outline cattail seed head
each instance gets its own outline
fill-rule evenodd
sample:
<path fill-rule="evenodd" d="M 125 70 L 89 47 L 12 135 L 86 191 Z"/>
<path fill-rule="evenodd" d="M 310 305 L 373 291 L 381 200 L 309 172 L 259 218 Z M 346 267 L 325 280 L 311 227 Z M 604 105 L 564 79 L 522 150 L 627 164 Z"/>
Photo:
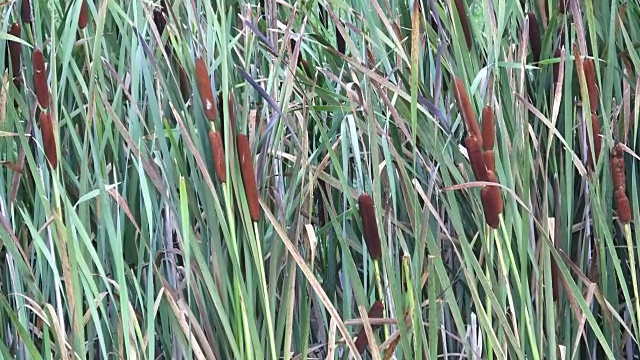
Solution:
<path fill-rule="evenodd" d="M 257 188 L 253 166 L 251 151 L 248 137 L 244 134 L 239 134 L 236 139 L 238 156 L 240 161 L 241 171 L 243 182 L 251 219 L 256 222 L 260 220 L 260 207 Z"/>
<path fill-rule="evenodd" d="M 622 148 L 622 144 L 618 143 L 613 149 L 611 159 L 611 166 L 612 178 L 614 186 L 614 190 L 620 189 L 624 192 L 626 188 L 625 164 L 624 157 L 624 152 Z"/>
<path fill-rule="evenodd" d="M 21 17 L 23 22 L 29 24 L 33 21 L 33 15 L 31 5 L 31 1 L 29 0 L 22 0 L 21 7 Z"/>
<path fill-rule="evenodd" d="M 162 6 L 158 8 L 156 8 L 153 12 L 153 20 L 159 34 L 162 35 L 166 26 L 166 20 L 163 6 Z"/>
<path fill-rule="evenodd" d="M 596 113 L 598 104 L 599 97 L 596 80 L 595 71 L 595 67 L 593 59 L 585 59 L 583 62 L 583 68 L 589 97 L 590 109 L 591 113 Z"/>
<path fill-rule="evenodd" d="M 629 200 L 625 193 L 623 189 L 618 189 L 614 191 L 614 202 L 615 202 L 619 220 L 624 224 L 628 224 L 632 219 L 631 209 Z"/>
<path fill-rule="evenodd" d="M 589 135 L 587 132 L 588 157 L 588 163 L 589 167 L 593 170 L 599 157 L 601 147 L 600 126 L 599 120 L 597 115 L 592 113 L 591 116 L 592 130 L 593 144 L 593 148 L 589 139 Z M 592 153 L 592 148 L 593 150 L 593 156 Z"/>
<path fill-rule="evenodd" d="M 363 231 L 364 237 L 370 257 L 374 260 L 378 260 L 381 259 L 381 247 L 379 234 L 373 200 L 369 194 L 361 194 L 358 199 L 360 217 L 363 225 Z"/>
<path fill-rule="evenodd" d="M 468 20 L 465 6 L 463 0 L 455 0 L 456 11 L 457 10 L 461 25 L 465 38 L 468 50 L 471 50 L 473 44 L 472 41 L 470 28 Z"/>
<path fill-rule="evenodd" d="M 480 146 L 482 147 L 482 136 L 475 113 L 463 82 L 460 78 L 456 77 L 454 79 L 454 96 L 462 118 L 465 123 L 470 134 L 475 136 Z"/>
<path fill-rule="evenodd" d="M 12 74 L 14 85 L 20 90 L 22 86 L 21 73 L 22 64 L 21 63 L 21 57 L 22 47 L 20 43 L 14 41 L 10 41 L 8 45 L 9 52 L 11 64 Z M 12 35 L 16 37 L 21 37 L 21 29 L 19 24 L 16 22 L 11 25 L 9 32 Z"/>
<path fill-rule="evenodd" d="M 487 170 L 493 172 L 494 174 L 496 170 L 495 159 L 495 154 L 493 150 L 485 150 L 483 154 L 484 159 Z"/>
<path fill-rule="evenodd" d="M 195 63 L 196 79 L 199 93 L 202 104 L 206 118 L 210 121 L 214 121 L 216 117 L 216 109 L 215 102 L 210 82 L 209 74 L 205 63 L 202 58 L 196 58 Z"/>
<path fill-rule="evenodd" d="M 43 147 L 45 155 L 49 162 L 54 171 L 57 167 L 57 157 L 55 136 L 52 122 L 50 114 L 44 111 L 40 112 L 39 120 L 42 134 L 43 143 Z"/>
<path fill-rule="evenodd" d="M 359 332 L 355 341 L 355 346 L 358 352 L 362 354 L 368 344 L 368 340 L 364 326 Z M 368 313 L 368 318 L 372 319 L 381 318 L 383 317 L 384 308 L 384 304 L 378 300 L 373 304 Z"/>
<path fill-rule="evenodd" d="M 468 135 L 465 140 L 465 144 L 472 169 L 474 176 L 477 181 L 487 181 L 487 169 L 481 147 L 476 136 L 472 135 Z"/>
<path fill-rule="evenodd" d="M 493 109 L 490 105 L 486 105 L 483 109 L 482 114 L 482 145 L 484 151 L 493 150 L 495 143 L 495 129 Z"/>
<path fill-rule="evenodd" d="M 40 105 L 43 109 L 47 109 L 49 104 L 49 98 L 50 96 L 47 81 L 47 76 L 45 66 L 45 60 L 42 51 L 39 49 L 35 49 L 32 55 L 33 75 L 34 86 L 34 90 Z"/>
<path fill-rule="evenodd" d="M 502 207 L 502 199 L 498 188 L 494 186 L 485 186 L 481 191 L 481 200 L 483 207 L 485 218 L 486 223 L 492 228 L 497 229 L 499 225 L 499 217 L 500 211 Z"/>
<path fill-rule="evenodd" d="M 338 52 L 339 52 L 344 55 L 346 54 L 346 45 L 345 40 L 341 33 L 338 31 L 338 27 L 336 25 L 335 29 L 336 35 L 336 43 Z M 344 23 L 341 24 L 344 26 Z"/>
<path fill-rule="evenodd" d="M 541 46 L 542 46 L 540 30 L 538 22 L 536 17 L 534 13 L 530 12 L 527 15 L 529 22 L 529 38 L 533 56 L 534 61 L 539 61 L 541 52 Z"/>
<path fill-rule="evenodd" d="M 78 25 L 79 29 L 83 29 L 87 27 L 88 21 L 88 13 L 87 4 L 86 0 L 82 0 L 82 2 L 78 20 Z"/>
<path fill-rule="evenodd" d="M 226 183 L 226 176 L 225 157 L 223 141 L 220 133 L 213 130 L 209 130 L 209 138 L 211 151 L 214 163 L 214 167 L 216 174 L 218 178 L 221 183 Z"/>
<path fill-rule="evenodd" d="M 185 71 L 183 66 L 176 60 L 179 78 L 179 86 L 182 97 L 185 102 L 190 98 L 190 85 L 188 77 L 186 71 Z"/>

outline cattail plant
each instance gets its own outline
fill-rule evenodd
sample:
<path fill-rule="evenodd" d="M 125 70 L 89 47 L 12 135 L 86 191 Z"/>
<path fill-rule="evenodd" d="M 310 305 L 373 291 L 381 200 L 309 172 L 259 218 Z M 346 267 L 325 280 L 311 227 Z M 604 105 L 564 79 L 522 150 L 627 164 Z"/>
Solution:
<path fill-rule="evenodd" d="M 88 13 L 87 4 L 86 0 L 81 0 L 82 2 L 79 15 L 78 22 L 78 28 L 82 30 L 83 29 L 85 29 L 88 23 Z"/>
<path fill-rule="evenodd" d="M 542 44 L 540 30 L 538 22 L 536 17 L 533 12 L 529 12 L 527 15 L 529 23 L 529 39 L 531 47 L 533 58 L 535 62 L 539 61 L 540 57 Z"/>
<path fill-rule="evenodd" d="M 42 134 L 43 143 L 43 147 L 45 155 L 51 166 L 54 171 L 57 167 L 57 157 L 55 136 L 51 117 L 49 113 L 45 111 L 41 111 L 39 116 L 39 120 Z"/>
<path fill-rule="evenodd" d="M 153 20 L 157 30 L 160 35 L 162 35 L 166 26 L 166 20 L 165 16 L 164 7 L 162 6 L 158 8 L 156 8 L 153 12 Z"/>
<path fill-rule="evenodd" d="M 22 86 L 21 71 L 22 65 L 21 61 L 22 45 L 19 43 L 14 41 L 10 41 L 8 45 L 9 53 L 11 64 L 12 74 L 14 85 L 20 90 Z M 19 24 L 16 22 L 11 25 L 9 32 L 12 35 L 16 37 L 20 37 L 21 33 L 21 29 Z"/>
<path fill-rule="evenodd" d="M 379 234 L 377 224 L 373 200 L 369 194 L 361 194 L 358 199 L 359 209 L 360 216 L 363 224 L 363 233 L 364 237 L 370 257 L 374 260 L 380 260 L 382 254 Z"/>
<path fill-rule="evenodd" d="M 484 153 L 483 154 L 485 164 L 487 169 L 494 172 L 494 174 L 496 170 L 495 165 L 495 155 L 493 150 L 495 143 L 495 129 L 493 109 L 490 105 L 486 105 L 483 109 L 482 114 L 482 127 L 483 149 Z"/>
<path fill-rule="evenodd" d="M 225 183 L 227 179 L 226 176 L 225 158 L 224 147 L 224 143 L 220 133 L 210 128 L 208 135 L 209 137 L 210 147 L 214 163 L 214 167 L 216 175 L 221 183 Z"/>
<path fill-rule="evenodd" d="M 250 146 L 248 136 L 245 134 L 238 134 L 236 140 L 237 151 L 240 163 L 242 177 L 251 219 L 255 222 L 259 221 L 260 217 L 260 208 L 257 188 Z"/>
<path fill-rule="evenodd" d="M 465 141 L 465 145 L 474 176 L 477 181 L 488 181 L 487 168 L 482 148 L 476 136 L 471 134 L 466 137 Z"/>
<path fill-rule="evenodd" d="M 210 121 L 214 121 L 216 117 L 216 109 L 215 102 L 210 82 L 209 74 L 205 63 L 203 59 L 200 57 L 195 60 L 195 68 L 197 85 L 200 97 L 206 118 Z"/>
<path fill-rule="evenodd" d="M 368 344 L 368 340 L 364 326 L 359 332 L 355 340 L 355 344 L 357 351 L 361 354 L 363 353 Z M 375 319 L 383 317 L 384 305 L 381 301 L 376 301 L 369 310 L 368 314 L 368 318 Z"/>
<path fill-rule="evenodd" d="M 482 136 L 472 104 L 463 82 L 460 78 L 456 77 L 454 79 L 454 96 L 462 118 L 466 125 L 469 133 L 475 136 L 481 148 L 482 146 Z"/>
<path fill-rule="evenodd" d="M 179 86 L 182 97 L 185 102 L 190 98 L 190 84 L 186 71 L 185 71 L 183 66 L 179 62 L 176 58 L 176 61 L 179 78 Z"/>
<path fill-rule="evenodd" d="M 499 215 L 503 209 L 503 203 L 499 188 L 496 186 L 485 186 L 481 191 L 481 200 L 483 207 L 485 218 L 486 223 L 491 227 L 497 229 L 499 225 Z"/>
<path fill-rule="evenodd" d="M 466 42 L 468 50 L 471 50 L 473 44 L 472 42 L 471 33 L 465 6 L 463 0 L 455 0 L 455 6 L 458 13 L 459 18 Z"/>
<path fill-rule="evenodd" d="M 33 15 L 32 11 L 31 2 L 30 0 L 22 0 L 21 7 L 21 17 L 23 22 L 27 24 L 30 24 L 33 20 Z"/>
<path fill-rule="evenodd" d="M 591 143 L 587 137 L 588 153 L 588 163 L 591 169 L 594 169 L 597 161 L 599 157 L 601 146 L 600 127 L 600 123 L 597 114 L 591 114 L 592 133 L 593 141 L 593 149 Z"/>
<path fill-rule="evenodd" d="M 583 69 L 587 86 L 590 106 L 590 110 L 592 114 L 596 113 L 598 105 L 599 95 L 596 82 L 595 70 L 594 63 L 593 59 L 585 59 L 583 62 Z"/>
<path fill-rule="evenodd" d="M 34 89 L 38 102 L 43 109 L 47 109 L 48 108 L 50 96 L 47 81 L 47 77 L 45 69 L 45 60 L 42 51 L 39 49 L 35 49 L 32 55 Z"/>
<path fill-rule="evenodd" d="M 626 193 L 626 183 L 625 168 L 624 153 L 622 144 L 618 143 L 613 149 L 611 157 L 611 171 L 614 188 L 614 201 L 618 214 L 619 219 L 623 224 L 627 224 L 631 221 L 632 217 L 630 203 Z"/>

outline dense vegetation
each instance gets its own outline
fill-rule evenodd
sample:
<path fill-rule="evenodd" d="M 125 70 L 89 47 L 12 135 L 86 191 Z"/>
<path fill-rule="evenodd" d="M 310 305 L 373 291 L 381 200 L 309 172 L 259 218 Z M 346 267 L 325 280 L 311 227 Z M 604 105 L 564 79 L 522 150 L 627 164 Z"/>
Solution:
<path fill-rule="evenodd" d="M 15 0 L 3 3 L 0 63 L 5 64 L 0 92 L 0 324 L 1 359 L 347 359 L 632 359 L 639 354 L 640 298 L 637 275 L 639 194 L 640 42 L 640 8 L 637 1 L 547 0 L 308 0 L 291 2 L 270 0 L 119 1 L 115 0 Z"/>

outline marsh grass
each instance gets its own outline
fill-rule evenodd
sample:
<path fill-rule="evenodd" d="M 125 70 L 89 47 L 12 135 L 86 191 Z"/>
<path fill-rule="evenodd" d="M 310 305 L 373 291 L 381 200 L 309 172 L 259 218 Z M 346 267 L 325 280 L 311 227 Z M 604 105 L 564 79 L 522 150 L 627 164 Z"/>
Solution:
<path fill-rule="evenodd" d="M 4 3 L 0 58 L 5 70 L 0 100 L 0 358 L 35 359 L 562 359 L 631 359 L 639 353 L 640 303 L 637 274 L 640 235 L 635 228 L 640 208 L 639 177 L 640 57 L 638 52 L 640 11 L 634 2 L 470 0 L 301 2 L 228 0 L 203 1 L 21 0 Z M 373 246 L 367 233 L 375 228 L 379 242 Z M 367 193 L 366 214 L 359 199 Z"/>

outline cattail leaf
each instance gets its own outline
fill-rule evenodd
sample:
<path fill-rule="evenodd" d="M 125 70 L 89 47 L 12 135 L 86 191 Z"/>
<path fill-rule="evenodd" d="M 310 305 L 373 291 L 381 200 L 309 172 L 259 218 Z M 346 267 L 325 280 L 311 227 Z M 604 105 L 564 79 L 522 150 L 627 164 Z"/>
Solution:
<path fill-rule="evenodd" d="M 241 173 L 250 214 L 251 219 L 256 222 L 260 220 L 260 206 L 258 196 L 258 192 L 256 183 L 250 146 L 248 137 L 244 134 L 237 135 L 236 143 L 238 155 L 240 161 Z"/>
<path fill-rule="evenodd" d="M 227 179 L 226 173 L 226 169 L 224 147 L 222 138 L 220 133 L 213 130 L 210 130 L 208 135 L 209 137 L 211 151 L 214 163 L 214 167 L 216 175 L 221 183 L 225 183 Z"/>
<path fill-rule="evenodd" d="M 364 237 L 370 257 L 374 260 L 379 260 L 381 257 L 381 247 L 375 212 L 374 203 L 370 195 L 366 194 L 361 194 L 358 199 L 359 209 L 360 216 L 363 224 L 363 229 Z"/>
<path fill-rule="evenodd" d="M 47 81 L 47 76 L 45 66 L 45 60 L 42 51 L 39 49 L 35 49 L 33 53 L 32 58 L 34 86 L 34 90 L 38 100 L 38 102 L 43 109 L 47 109 L 48 108 L 50 96 Z"/>
<path fill-rule="evenodd" d="M 216 117 L 216 109 L 215 102 L 210 82 L 209 74 L 205 63 L 202 58 L 197 58 L 195 61 L 196 78 L 199 94 L 206 118 L 210 121 L 214 121 Z"/>

